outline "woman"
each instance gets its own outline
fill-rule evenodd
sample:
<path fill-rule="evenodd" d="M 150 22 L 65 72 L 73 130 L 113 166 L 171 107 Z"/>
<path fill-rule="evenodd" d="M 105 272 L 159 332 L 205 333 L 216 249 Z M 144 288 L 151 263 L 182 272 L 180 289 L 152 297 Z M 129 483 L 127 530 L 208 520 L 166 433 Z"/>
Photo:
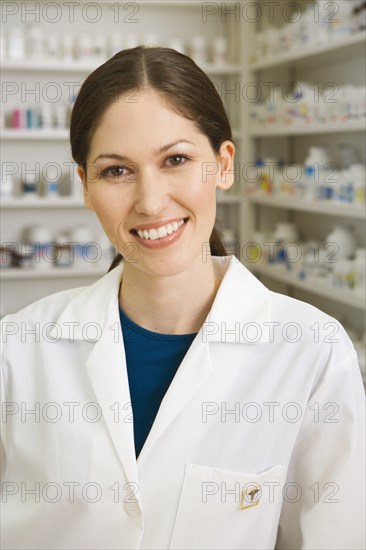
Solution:
<path fill-rule="evenodd" d="M 221 101 L 209 78 L 187 57 L 170 49 L 137 47 L 120 52 L 86 78 L 76 101 L 71 122 L 71 148 L 82 180 L 86 207 L 94 211 L 120 255 L 108 273 L 92 286 L 67 290 L 38 301 L 3 320 L 3 546 L 9 548 L 131 549 L 136 548 L 217 549 L 362 548 L 363 464 L 362 423 L 363 389 L 355 351 L 342 326 L 326 314 L 305 303 L 268 290 L 233 256 L 227 256 L 215 228 L 215 190 L 231 187 L 234 149 L 229 123 Z"/>

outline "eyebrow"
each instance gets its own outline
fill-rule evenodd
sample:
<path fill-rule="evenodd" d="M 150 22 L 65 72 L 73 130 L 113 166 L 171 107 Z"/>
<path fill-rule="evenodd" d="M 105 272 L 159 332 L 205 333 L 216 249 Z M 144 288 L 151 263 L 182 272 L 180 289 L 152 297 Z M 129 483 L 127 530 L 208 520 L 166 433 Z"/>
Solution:
<path fill-rule="evenodd" d="M 94 163 L 99 159 L 105 158 L 123 161 L 129 160 L 127 156 L 121 155 L 114 153 L 103 153 L 99 155 L 98 155 L 94 161 L 91 161 Z M 194 146 L 194 143 L 184 139 L 180 139 L 173 142 L 163 146 L 159 149 L 154 151 L 153 153 L 157 155 L 162 153 L 166 151 L 172 147 L 180 143 L 186 143 L 190 144 Z"/>

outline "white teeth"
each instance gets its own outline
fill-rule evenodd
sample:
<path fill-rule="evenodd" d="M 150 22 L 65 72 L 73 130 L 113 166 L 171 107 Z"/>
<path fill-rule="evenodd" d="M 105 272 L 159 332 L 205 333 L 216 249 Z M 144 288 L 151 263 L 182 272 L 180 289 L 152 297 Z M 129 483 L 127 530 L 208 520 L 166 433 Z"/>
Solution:
<path fill-rule="evenodd" d="M 139 237 L 145 239 L 156 240 L 167 236 L 178 230 L 184 222 L 183 218 L 181 221 L 169 223 L 168 225 L 159 227 L 158 229 L 152 229 L 148 230 L 144 229 L 142 230 L 137 230 Z"/>
<path fill-rule="evenodd" d="M 166 228 L 164 226 L 159 228 L 157 229 L 159 230 L 157 230 L 159 238 L 166 237 L 168 233 L 167 232 Z"/>

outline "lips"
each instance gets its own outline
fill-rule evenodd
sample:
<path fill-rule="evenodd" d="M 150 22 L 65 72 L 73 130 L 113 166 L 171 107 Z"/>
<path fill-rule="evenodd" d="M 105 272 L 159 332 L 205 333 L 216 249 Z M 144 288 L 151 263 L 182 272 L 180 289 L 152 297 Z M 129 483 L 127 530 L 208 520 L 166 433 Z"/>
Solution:
<path fill-rule="evenodd" d="M 179 239 L 185 229 L 189 218 L 180 218 L 179 221 L 173 221 L 172 223 L 168 223 L 167 226 L 155 223 L 153 228 L 149 229 L 134 229 L 130 231 L 131 233 L 143 247 L 154 249 L 164 248 L 170 245 Z M 147 227 L 147 223 L 146 225 L 143 227 Z"/>
<path fill-rule="evenodd" d="M 137 233 L 138 230 L 142 230 L 157 229 L 160 227 L 165 226 L 165 228 L 168 224 L 172 224 L 174 222 L 178 222 L 182 220 L 186 222 L 188 218 L 179 217 L 181 218 L 176 218 L 165 220 L 158 221 L 146 224 L 139 225 L 134 227 L 131 231 Z"/>
<path fill-rule="evenodd" d="M 142 239 L 147 240 L 155 240 L 163 238 L 170 235 L 178 230 L 189 218 L 181 218 L 173 221 L 169 221 L 162 224 L 162 222 L 156 222 L 142 226 L 138 226 L 130 231 L 133 234 L 138 236 Z"/>

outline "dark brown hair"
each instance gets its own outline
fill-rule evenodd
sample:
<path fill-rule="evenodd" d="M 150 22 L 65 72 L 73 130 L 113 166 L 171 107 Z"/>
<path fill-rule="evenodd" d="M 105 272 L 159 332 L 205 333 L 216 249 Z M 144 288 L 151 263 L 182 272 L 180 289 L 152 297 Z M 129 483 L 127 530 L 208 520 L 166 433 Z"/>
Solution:
<path fill-rule="evenodd" d="M 226 140 L 232 141 L 231 127 L 221 99 L 214 85 L 205 73 L 196 65 L 192 59 L 170 48 L 138 46 L 130 49 L 122 50 L 90 74 L 83 83 L 75 102 L 71 118 L 70 136 L 72 156 L 76 163 L 82 166 L 86 175 L 88 153 L 92 137 L 106 110 L 111 104 L 123 95 L 129 94 L 132 102 L 134 92 L 148 88 L 155 90 L 168 105 L 176 112 L 195 123 L 198 129 L 207 136 L 214 151 L 219 154 L 221 144 Z M 212 256 L 223 256 L 227 255 L 218 230 L 214 226 L 210 239 L 210 248 Z M 118 253 L 109 270 L 113 269 L 124 258 Z"/>

